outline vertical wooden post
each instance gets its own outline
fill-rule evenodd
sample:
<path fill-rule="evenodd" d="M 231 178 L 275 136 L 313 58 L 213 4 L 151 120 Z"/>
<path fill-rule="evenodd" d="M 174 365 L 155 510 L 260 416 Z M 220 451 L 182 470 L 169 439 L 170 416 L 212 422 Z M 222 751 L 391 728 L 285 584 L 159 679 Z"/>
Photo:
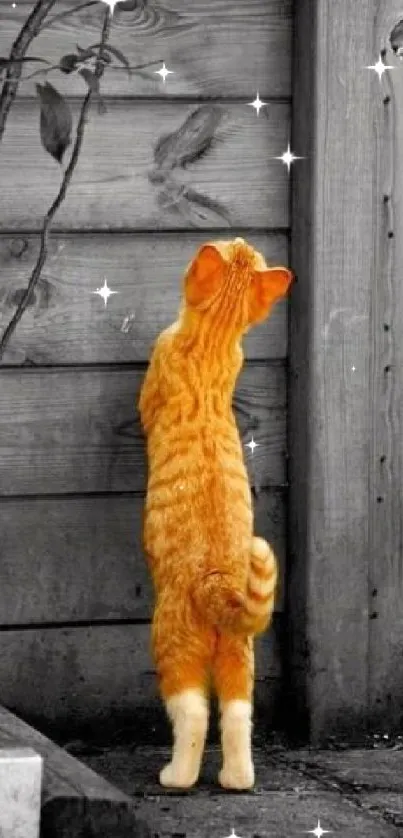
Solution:
<path fill-rule="evenodd" d="M 369 716 L 372 727 L 379 731 L 401 730 L 403 713 L 403 310 L 403 62 L 394 52 L 400 53 L 403 45 L 403 8 L 399 0 L 386 0 L 380 5 L 376 19 L 376 52 L 383 52 L 383 63 L 394 68 L 384 74 L 375 91 L 377 138 L 377 163 L 375 171 L 376 203 L 377 211 L 375 269 L 372 303 L 372 355 L 371 400 L 372 422 L 370 468 L 370 532 Z"/>
<path fill-rule="evenodd" d="M 292 152 L 305 158 L 292 165 L 292 266 L 298 278 L 291 295 L 290 316 L 289 423 L 289 568 L 288 607 L 290 724 L 315 745 L 332 735 L 350 735 L 365 728 L 368 716 L 368 596 L 369 575 L 368 538 L 370 423 L 370 308 L 374 261 L 374 144 L 373 115 L 374 73 L 365 67 L 378 61 L 374 51 L 374 12 L 372 0 L 296 0 L 295 13 Z"/>

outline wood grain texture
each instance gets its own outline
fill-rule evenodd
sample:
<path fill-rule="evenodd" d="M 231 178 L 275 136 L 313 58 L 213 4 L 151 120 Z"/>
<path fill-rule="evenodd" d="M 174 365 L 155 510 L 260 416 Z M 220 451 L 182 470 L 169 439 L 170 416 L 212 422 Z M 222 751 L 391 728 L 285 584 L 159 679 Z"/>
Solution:
<path fill-rule="evenodd" d="M 111 29 L 110 42 L 124 52 L 131 66 L 146 65 L 144 70 L 129 77 L 115 59 L 102 80 L 103 94 L 118 96 L 243 96 L 250 102 L 258 88 L 262 99 L 272 96 L 289 96 L 291 83 L 290 69 L 292 10 L 291 0 L 232 0 L 231 4 L 214 0 L 193 0 L 192 5 L 183 0 L 150 0 L 146 3 L 131 0 L 116 5 Z M 65 54 L 75 52 L 77 42 L 84 48 L 99 41 L 102 24 L 102 7 L 95 5 L 53 23 L 36 38 L 27 54 L 46 58 L 54 67 Z M 6 0 L 0 0 L 0 55 L 8 55 L 12 44 L 31 9 L 30 0 L 21 0 L 14 9 Z M 85 90 L 84 82 L 76 72 L 67 76 L 56 70 L 47 77 L 63 94 L 83 96 Z M 35 95 L 35 82 L 43 79 L 37 77 L 20 85 L 21 95 Z M 77 2 L 60 2 L 47 20 L 77 6 Z M 165 84 L 155 72 L 161 67 L 162 59 L 173 72 Z M 22 75 L 30 75 L 38 68 L 35 64 L 27 64 Z"/>
<path fill-rule="evenodd" d="M 9 625 L 121 619 L 148 619 L 152 616 L 154 596 L 151 580 L 142 547 L 142 520 L 144 497 L 85 497 L 8 500 L 0 503 L 0 515 L 2 538 L 2 583 L 0 589 L 0 625 Z M 276 610 L 283 610 L 285 545 L 285 493 L 266 490 L 260 493 L 255 503 L 255 532 L 270 541 L 280 562 L 280 588 L 276 601 Z"/>
<path fill-rule="evenodd" d="M 88 725 L 96 729 L 105 723 L 117 726 L 126 722 L 137 723 L 147 717 L 149 725 L 154 714 L 158 717 L 163 711 L 158 693 L 157 682 L 150 650 L 150 625 L 109 625 L 84 628 L 13 630 L 0 633 L 0 698 L 4 704 L 25 718 L 34 719 L 38 727 L 56 723 L 60 732 L 68 725 L 73 737 L 73 729 Z M 265 706 L 268 716 L 279 693 L 282 671 L 280 641 L 282 624 L 280 615 L 276 615 L 271 629 L 256 641 L 256 702 L 259 707 Z"/>
<path fill-rule="evenodd" d="M 49 256 L 31 302 L 15 332 L 3 358 L 3 364 L 61 364 L 147 361 L 157 334 L 176 319 L 182 288 L 182 279 L 187 265 L 201 245 L 209 238 L 205 231 L 179 234 L 170 233 L 136 234 L 99 234 L 54 236 L 51 240 Z M 26 285 L 40 245 L 36 236 L 0 236 L 0 333 L 6 327 Z M 255 359 L 285 359 L 287 352 L 287 299 L 276 304 L 269 319 L 251 331 L 244 340 L 245 357 Z M 273 264 L 288 264 L 288 241 L 286 235 L 230 230 L 223 237 L 230 238 L 240 235 L 253 244 Z M 103 285 L 104 277 L 115 294 L 109 298 L 106 310 L 103 300 L 92 292 Z"/>
<path fill-rule="evenodd" d="M 374 6 L 366 1 L 302 2 L 296 3 L 295 74 L 292 148 L 307 159 L 294 165 L 291 263 L 298 279 L 291 298 L 289 405 L 289 472 L 290 490 L 289 535 L 290 554 L 289 575 L 291 694 L 298 731 L 304 726 L 314 744 L 332 734 L 351 734 L 365 727 L 368 717 L 368 554 L 369 362 L 370 351 L 369 319 L 373 270 L 373 91 L 371 74 L 364 69 L 372 55 Z"/>
<path fill-rule="evenodd" d="M 257 117 L 255 110 L 245 104 L 186 104 L 175 102 L 129 102 L 116 99 L 109 102 L 107 114 L 100 116 L 92 104 L 79 161 L 66 197 L 55 219 L 54 230 L 111 230 L 207 228 L 247 226 L 261 228 L 288 227 L 288 173 L 282 162 L 272 158 L 282 154 L 288 143 L 290 110 L 287 104 L 274 103 Z M 60 167 L 41 147 L 39 133 L 39 108 L 34 100 L 15 102 L 9 117 L 0 158 L 0 230 L 39 230 L 44 215 L 57 194 L 60 183 Z M 72 106 L 76 125 L 78 104 Z"/>
<path fill-rule="evenodd" d="M 374 104 L 377 146 L 376 189 L 376 245 L 371 314 L 371 407 L 370 496 L 369 516 L 370 540 L 369 606 L 370 610 L 369 637 L 369 714 L 373 728 L 387 732 L 393 729 L 400 729 L 403 711 L 403 584 L 402 565 L 403 519 L 403 295 L 402 287 L 403 247 L 401 232 L 403 225 L 403 90 L 401 61 L 391 48 L 391 33 L 393 46 L 400 51 L 403 45 L 403 8 L 394 0 L 381 4 L 377 19 L 376 38 L 377 48 L 388 50 L 383 62 L 395 68 L 383 76 L 382 87 L 375 76 L 371 91 Z M 385 104 L 384 100 L 388 95 L 391 100 Z"/>
<path fill-rule="evenodd" d="M 42 734 L 3 707 L 0 707 L 0 748 L 29 747 L 42 756 L 44 765 L 41 798 L 41 836 L 64 838 L 81 838 L 84 829 L 87 835 L 112 835 L 118 838 L 124 838 L 128 835 L 140 838 L 148 838 L 151 834 L 144 820 L 137 818 L 133 802 L 127 795 L 86 765 L 56 745 Z"/>
<path fill-rule="evenodd" d="M 139 371 L 73 368 L 36 371 L 4 369 L 0 375 L 0 454 L 1 458 L 0 495 L 6 496 L 15 495 L 90 492 L 144 491 L 146 486 L 145 446 L 136 406 L 144 373 Z M 261 488 L 283 484 L 285 479 L 285 368 L 280 364 L 245 367 L 239 380 L 234 402 L 239 429 L 245 446 L 253 434 L 258 446 L 253 453 L 245 447 L 245 458 L 251 484 L 257 493 Z"/>

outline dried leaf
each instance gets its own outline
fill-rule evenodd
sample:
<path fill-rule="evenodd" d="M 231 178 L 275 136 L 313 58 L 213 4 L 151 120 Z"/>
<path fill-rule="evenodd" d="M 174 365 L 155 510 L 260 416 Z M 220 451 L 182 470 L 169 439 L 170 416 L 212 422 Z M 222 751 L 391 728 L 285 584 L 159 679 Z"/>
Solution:
<path fill-rule="evenodd" d="M 223 111 L 220 107 L 209 105 L 203 105 L 191 114 L 177 131 L 160 139 L 155 147 L 154 154 L 155 161 L 159 166 L 172 167 L 178 165 L 182 166 L 187 162 L 194 162 L 208 150 L 214 138 L 215 131 L 223 115 Z"/>
<path fill-rule="evenodd" d="M 83 61 L 91 57 L 95 57 L 96 54 L 92 47 L 87 48 L 85 49 L 81 48 L 77 43 L 76 46 L 77 51 L 80 61 Z"/>
<path fill-rule="evenodd" d="M 48 151 L 57 162 L 61 163 L 64 153 L 71 141 L 72 121 L 72 116 L 70 107 L 64 98 L 48 81 L 45 85 L 36 84 L 37 92 L 40 99 L 40 134 L 42 143 L 46 151 Z"/>
<path fill-rule="evenodd" d="M 394 27 L 390 35 L 390 42 L 392 50 L 400 57 L 403 52 L 403 20 L 400 20 Z"/>
<path fill-rule="evenodd" d="M 62 72 L 66 73 L 70 73 L 74 71 L 76 67 L 80 60 L 76 54 L 65 54 L 60 60 L 59 64 L 59 68 Z"/>
<path fill-rule="evenodd" d="M 86 68 L 79 69 L 79 73 L 84 79 L 91 90 L 96 93 L 99 93 L 99 80 L 92 71 Z"/>

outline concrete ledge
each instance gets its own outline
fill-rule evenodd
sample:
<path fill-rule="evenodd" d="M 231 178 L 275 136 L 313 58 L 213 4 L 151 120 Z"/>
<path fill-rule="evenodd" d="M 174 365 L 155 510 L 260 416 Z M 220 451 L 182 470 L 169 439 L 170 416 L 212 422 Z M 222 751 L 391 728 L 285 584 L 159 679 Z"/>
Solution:
<path fill-rule="evenodd" d="M 146 823 L 137 817 L 133 800 L 113 785 L 3 707 L 0 707 L 0 749 L 23 748 L 31 748 L 43 757 L 43 777 L 41 801 L 41 819 L 40 834 L 41 838 L 107 838 L 150 838 L 151 833 Z"/>

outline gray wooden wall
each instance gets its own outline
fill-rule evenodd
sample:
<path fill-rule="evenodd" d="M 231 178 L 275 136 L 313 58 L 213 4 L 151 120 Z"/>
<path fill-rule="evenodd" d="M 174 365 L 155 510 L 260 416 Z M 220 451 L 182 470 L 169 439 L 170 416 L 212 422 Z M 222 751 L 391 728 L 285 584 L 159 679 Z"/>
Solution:
<path fill-rule="evenodd" d="M 291 49 L 291 0 L 232 0 L 226 4 L 210 0 L 133 3 L 116 7 L 110 39 L 136 65 L 150 62 L 150 67 L 130 80 L 121 68 L 106 73 L 102 86 L 109 111 L 101 117 L 93 106 L 74 180 L 55 222 L 49 257 L 33 299 L 5 355 L 0 375 L 0 515 L 1 539 L 0 632 L 0 701 L 35 721 L 72 724 L 136 716 L 136 711 L 158 702 L 149 648 L 149 621 L 152 610 L 151 588 L 141 547 L 140 524 L 146 477 L 145 450 L 135 406 L 153 340 L 176 316 L 182 271 L 199 244 L 211 238 L 242 235 L 261 249 L 269 260 L 288 264 L 289 180 L 286 167 L 274 158 L 286 149 L 290 131 Z M 285 563 L 287 302 L 281 302 L 270 319 L 247 337 L 245 366 L 236 394 L 237 416 L 244 443 L 253 435 L 259 446 L 252 455 L 245 449 L 251 482 L 255 493 L 256 531 L 270 539 L 280 556 L 283 580 L 273 630 L 258 643 L 257 703 L 269 719 L 282 687 L 281 641 Z M 37 251 L 41 219 L 59 189 L 60 168 L 40 146 L 34 79 L 22 84 L 0 150 L 0 324 L 4 329 L 27 282 Z M 48 28 L 35 41 L 30 52 L 54 63 L 64 54 L 98 41 L 104 8 L 99 3 Z M 32 2 L 0 0 L 0 55 L 7 55 Z M 170 133 L 175 148 L 173 178 L 188 189 L 165 194 L 156 174 L 159 170 L 158 141 Z M 83 79 L 54 72 L 48 79 L 71 98 L 75 117 L 85 89 Z M 195 124 L 213 140 L 205 154 L 184 167 L 178 149 L 191 150 Z M 93 293 L 106 279 L 114 294 L 106 305 Z M 164 60 L 173 73 L 165 85 L 154 72 Z M 248 104 L 257 92 L 268 105 L 258 115 Z M 58 12 L 74 3 L 60 2 Z"/>

